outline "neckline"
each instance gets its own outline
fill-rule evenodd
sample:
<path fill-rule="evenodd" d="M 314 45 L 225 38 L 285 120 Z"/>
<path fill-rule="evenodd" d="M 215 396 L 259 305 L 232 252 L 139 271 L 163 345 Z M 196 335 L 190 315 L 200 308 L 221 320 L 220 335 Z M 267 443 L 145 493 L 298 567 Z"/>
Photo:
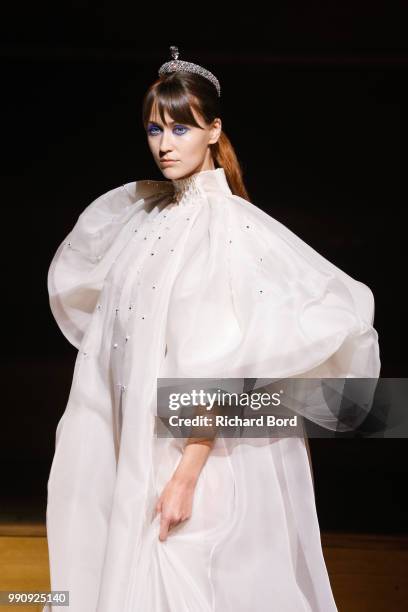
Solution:
<path fill-rule="evenodd" d="M 207 193 L 216 191 L 230 194 L 232 193 L 226 178 L 224 167 L 218 167 L 218 168 L 200 171 L 186 177 L 182 177 L 178 179 L 173 179 L 167 182 L 173 189 L 172 203 L 180 205 L 191 200 L 194 196 L 198 197 L 206 195 Z"/>

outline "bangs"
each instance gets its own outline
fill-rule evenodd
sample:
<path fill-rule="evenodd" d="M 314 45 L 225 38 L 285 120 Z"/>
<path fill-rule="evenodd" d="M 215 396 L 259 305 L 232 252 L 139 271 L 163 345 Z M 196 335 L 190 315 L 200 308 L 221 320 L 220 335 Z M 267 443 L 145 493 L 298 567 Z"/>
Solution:
<path fill-rule="evenodd" d="M 193 97 L 188 95 L 185 90 L 174 83 L 165 83 L 149 91 L 146 98 L 143 107 L 143 123 L 146 130 L 151 115 L 156 109 L 164 125 L 165 123 L 165 115 L 166 111 L 171 119 L 176 122 L 191 125 L 203 129 L 197 122 L 192 111 L 192 106 L 199 115 L 201 115 L 200 109 L 198 104 Z"/>

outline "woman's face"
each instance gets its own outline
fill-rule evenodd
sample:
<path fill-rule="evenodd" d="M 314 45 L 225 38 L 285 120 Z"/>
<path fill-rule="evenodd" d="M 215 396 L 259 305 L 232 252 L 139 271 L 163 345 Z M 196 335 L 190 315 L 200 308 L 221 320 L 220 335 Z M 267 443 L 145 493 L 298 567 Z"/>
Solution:
<path fill-rule="evenodd" d="M 170 116 L 165 111 L 165 126 L 161 121 L 160 116 L 156 110 L 152 110 L 147 127 L 147 136 L 148 144 L 157 165 L 165 177 L 170 180 L 185 177 L 194 173 L 215 168 L 209 145 L 217 142 L 221 132 L 221 120 L 216 118 L 210 126 L 205 125 L 203 119 L 192 109 L 194 116 L 203 129 L 193 126 L 174 122 Z M 166 159 L 173 160 L 173 163 L 164 163 Z"/>

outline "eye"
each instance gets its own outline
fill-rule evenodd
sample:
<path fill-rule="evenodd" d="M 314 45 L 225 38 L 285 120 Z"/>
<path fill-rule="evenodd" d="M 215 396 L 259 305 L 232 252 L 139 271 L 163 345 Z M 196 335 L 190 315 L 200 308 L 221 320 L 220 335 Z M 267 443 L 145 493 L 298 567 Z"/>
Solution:
<path fill-rule="evenodd" d="M 174 130 L 185 130 L 182 132 L 183 134 L 186 133 L 188 130 L 189 129 L 183 126 L 175 126 Z M 181 132 L 176 132 L 179 133 Z"/>
<path fill-rule="evenodd" d="M 155 130 L 159 130 L 160 129 L 156 126 L 151 126 L 147 129 L 147 133 L 151 135 L 153 135 L 158 132 L 155 132 Z"/>
<path fill-rule="evenodd" d="M 174 127 L 174 130 L 177 135 L 181 135 L 185 134 L 188 130 L 189 129 L 184 126 L 180 125 Z M 148 127 L 147 132 L 150 135 L 155 135 L 162 130 L 157 126 L 152 125 Z"/>

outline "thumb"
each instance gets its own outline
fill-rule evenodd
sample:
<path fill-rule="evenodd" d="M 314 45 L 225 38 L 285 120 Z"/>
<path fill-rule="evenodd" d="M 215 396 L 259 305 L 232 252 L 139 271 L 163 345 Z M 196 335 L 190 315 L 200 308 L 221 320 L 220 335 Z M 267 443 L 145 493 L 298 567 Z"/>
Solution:
<path fill-rule="evenodd" d="M 159 537 L 160 541 L 162 541 L 166 540 L 168 532 L 169 522 L 169 518 L 163 516 L 163 514 L 161 515 L 160 526 L 160 530 Z"/>

